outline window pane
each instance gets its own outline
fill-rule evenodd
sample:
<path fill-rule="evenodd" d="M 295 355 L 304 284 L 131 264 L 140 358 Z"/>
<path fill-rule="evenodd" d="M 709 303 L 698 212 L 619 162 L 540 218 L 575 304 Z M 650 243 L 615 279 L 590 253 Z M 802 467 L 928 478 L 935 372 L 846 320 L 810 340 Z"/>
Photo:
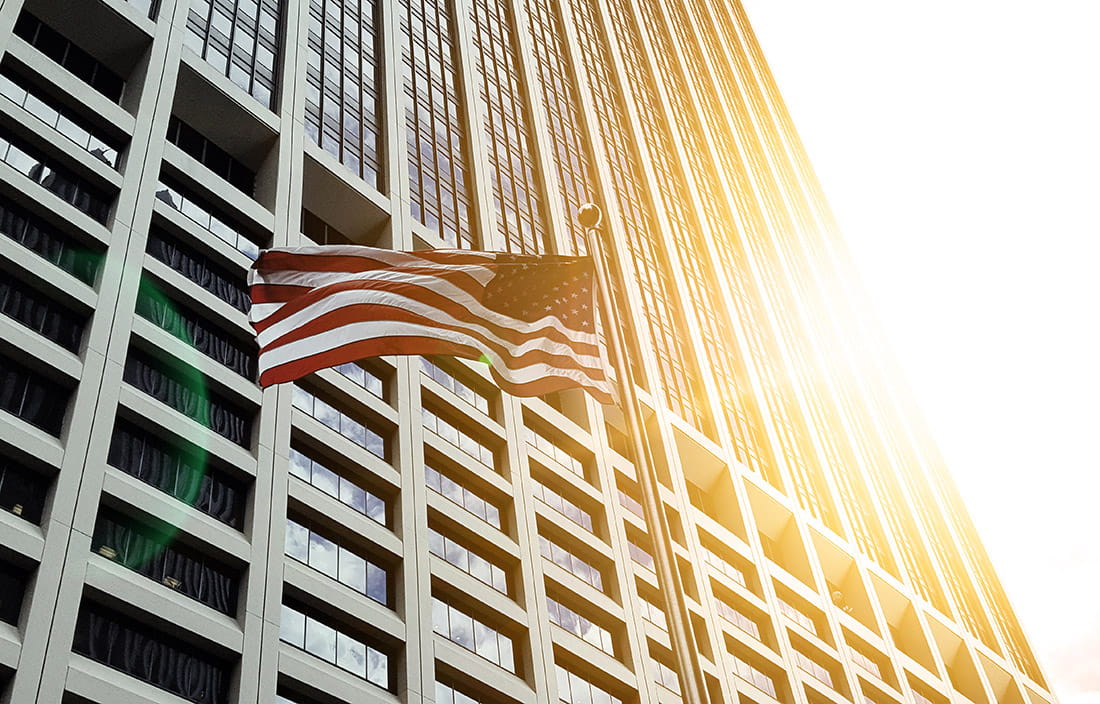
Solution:
<path fill-rule="evenodd" d="M 288 520 L 286 528 L 286 554 L 296 559 L 308 564 L 309 536 L 309 530 L 293 521 Z"/>
<path fill-rule="evenodd" d="M 388 596 L 387 573 L 381 568 L 368 562 L 367 567 L 367 595 L 371 598 L 383 604 L 388 604 Z"/>
<path fill-rule="evenodd" d="M 283 604 L 280 625 L 280 639 L 288 643 L 297 647 L 304 647 L 305 633 L 305 616 L 299 612 Z"/>
<path fill-rule="evenodd" d="M 497 646 L 497 633 L 480 622 L 474 621 L 474 630 L 475 652 L 479 655 L 495 663 L 499 662 L 499 654 Z"/>
<path fill-rule="evenodd" d="M 388 688 L 389 684 L 388 665 L 388 658 L 382 653 L 372 648 L 368 648 L 368 657 L 367 678 L 369 682 L 384 688 Z"/>
<path fill-rule="evenodd" d="M 361 593 L 366 593 L 367 587 L 367 563 L 365 559 L 354 553 L 344 548 L 339 548 L 339 581 Z"/>
<path fill-rule="evenodd" d="M 337 637 L 337 665 L 357 676 L 365 678 L 367 673 L 367 647 L 362 643 L 340 632 Z"/>
<path fill-rule="evenodd" d="M 326 539 L 311 531 L 309 542 L 309 565 L 335 578 L 338 574 L 337 569 L 338 562 L 337 547 L 333 542 Z"/>
<path fill-rule="evenodd" d="M 336 654 L 336 633 L 334 629 L 309 617 L 306 623 L 306 641 L 305 650 L 329 662 L 335 662 Z"/>
<path fill-rule="evenodd" d="M 473 631 L 473 619 L 451 607 L 449 619 L 451 640 L 462 646 L 472 650 L 474 649 Z"/>

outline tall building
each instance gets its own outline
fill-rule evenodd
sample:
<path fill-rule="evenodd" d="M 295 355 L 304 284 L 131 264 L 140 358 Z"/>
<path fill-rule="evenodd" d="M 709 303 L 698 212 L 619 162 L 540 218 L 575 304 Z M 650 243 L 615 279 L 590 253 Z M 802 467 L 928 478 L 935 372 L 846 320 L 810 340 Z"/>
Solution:
<path fill-rule="evenodd" d="M 958 496 L 886 354 L 814 176 L 740 5 L 729 0 L 8 0 L 0 6 L 0 506 L 0 701 L 17 704 L 224 703 L 649 704 L 1043 704 L 1054 701 Z M 324 371 L 295 384 L 259 390 L 244 274 L 263 246 L 350 242 L 403 249 L 446 247 L 569 253 L 584 249 L 577 206 L 598 202 L 626 275 L 618 289 L 657 479 L 651 493 L 634 463 L 622 415 L 576 391 L 526 400 L 499 394 L 482 366 L 451 359 L 383 358 Z"/>

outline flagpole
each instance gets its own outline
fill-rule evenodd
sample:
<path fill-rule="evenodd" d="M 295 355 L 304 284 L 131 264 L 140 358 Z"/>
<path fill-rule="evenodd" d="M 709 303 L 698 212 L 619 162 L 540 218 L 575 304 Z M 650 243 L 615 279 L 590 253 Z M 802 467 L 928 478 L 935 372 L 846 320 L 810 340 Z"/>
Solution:
<path fill-rule="evenodd" d="M 641 405 L 636 393 L 633 376 L 619 330 L 624 321 L 619 321 L 611 287 L 613 266 L 604 250 L 600 229 L 603 214 L 597 205 L 588 202 L 578 210 L 578 222 L 585 228 L 588 250 L 595 264 L 595 273 L 605 335 L 610 344 L 610 361 L 616 373 L 620 393 L 619 405 L 624 414 L 634 456 L 647 526 L 653 541 L 658 579 L 664 598 L 665 609 L 671 632 L 673 648 L 678 662 L 684 699 L 687 704 L 705 704 L 703 678 L 697 654 L 689 637 L 689 614 L 682 598 L 683 591 L 673 560 L 673 553 L 665 515 L 660 506 L 659 482 L 644 423 Z M 613 271 L 622 272 L 616 264 Z"/>

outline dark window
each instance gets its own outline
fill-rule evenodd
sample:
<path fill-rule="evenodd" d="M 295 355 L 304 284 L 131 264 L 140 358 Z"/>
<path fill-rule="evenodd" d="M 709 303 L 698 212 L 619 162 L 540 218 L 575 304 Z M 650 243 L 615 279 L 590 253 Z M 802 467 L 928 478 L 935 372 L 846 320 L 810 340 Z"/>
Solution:
<path fill-rule="evenodd" d="M 169 363 L 132 348 L 126 360 L 123 377 L 126 382 L 244 448 L 251 446 L 252 416 L 211 390 L 204 376 L 192 368 Z"/>
<path fill-rule="evenodd" d="M 109 464 L 155 487 L 235 528 L 242 528 L 246 489 L 243 484 L 208 464 L 205 450 L 183 442 L 173 443 L 166 440 L 163 433 L 154 434 L 124 421 L 118 421 L 114 429 L 108 459 Z"/>
<path fill-rule="evenodd" d="M 76 242 L 73 238 L 17 205 L 0 197 L 0 232 L 87 284 L 92 285 L 97 275 L 103 259 L 102 253 L 89 250 Z"/>
<path fill-rule="evenodd" d="M 155 581 L 160 582 L 218 611 L 231 616 L 237 612 L 238 575 L 232 570 L 215 562 L 208 557 L 175 541 L 175 528 L 154 528 L 116 511 L 101 509 L 96 522 L 92 543 L 92 550 Z"/>
<path fill-rule="evenodd" d="M 26 583 L 26 573 L 4 562 L 0 562 L 0 621 L 13 625 L 17 625 L 21 609 Z"/>
<path fill-rule="evenodd" d="M 254 189 L 255 173 L 200 133 L 173 115 L 169 123 L 166 139 L 197 160 L 209 169 L 238 189 L 251 196 Z"/>
<path fill-rule="evenodd" d="M 0 508 L 11 512 L 32 523 L 39 524 L 49 482 L 44 477 L 10 459 L 4 458 L 0 460 Z"/>
<path fill-rule="evenodd" d="M 81 80 L 116 103 L 120 102 L 125 84 L 124 80 L 52 28 L 24 10 L 20 15 L 15 26 L 15 33 L 51 59 L 68 70 Z"/>
<path fill-rule="evenodd" d="M 381 45 L 378 34 L 379 20 L 379 3 L 375 0 L 361 0 L 357 3 L 334 0 L 310 0 L 308 26 L 306 38 L 305 131 L 310 139 L 371 186 L 377 187 L 382 166 L 380 157 L 381 101 Z"/>
<path fill-rule="evenodd" d="M 478 238 L 470 212 L 470 176 L 467 164 L 468 148 L 463 137 L 466 116 L 458 96 L 461 92 L 456 57 L 451 4 L 440 0 L 401 0 L 401 28 L 406 37 L 403 59 L 406 145 L 408 157 L 411 215 L 450 246 L 476 248 Z"/>
<path fill-rule="evenodd" d="M 355 244 L 349 237 L 310 211 L 303 209 L 301 220 L 301 232 L 312 241 L 322 245 L 342 245 Z"/>
<path fill-rule="evenodd" d="M 225 704 L 229 702 L 228 686 L 231 674 L 229 666 L 212 658 L 198 648 L 157 632 L 143 624 L 139 624 L 97 605 L 84 602 L 78 616 L 73 646 L 74 651 L 145 682 L 199 704 Z"/>
<path fill-rule="evenodd" d="M 184 308 L 165 296 L 148 279 L 142 278 L 136 305 L 137 313 L 204 354 L 249 380 L 254 379 L 256 366 L 255 346 L 240 342 L 205 319 Z"/>
<path fill-rule="evenodd" d="M 82 316 L 22 282 L 12 279 L 0 280 L 0 311 L 37 333 L 73 352 L 77 352 L 82 337 L 85 321 Z"/>
<path fill-rule="evenodd" d="M 523 91 L 519 90 L 519 59 L 512 28 L 514 21 L 511 4 L 505 0 L 475 0 L 470 7 L 473 40 L 478 70 L 482 113 L 485 117 L 484 135 L 497 212 L 497 228 L 509 252 L 543 253 L 548 250 L 547 218 L 542 204 L 526 103 Z"/>
<path fill-rule="evenodd" d="M 232 274 L 198 251 L 179 242 L 173 236 L 162 230 L 155 228 L 150 232 L 147 244 L 147 253 L 240 311 L 247 312 L 250 306 L 250 295 L 244 283 L 244 276 Z"/>
<path fill-rule="evenodd" d="M 47 379 L 9 358 L 0 357 L 0 408 L 47 432 L 59 438 L 71 391 Z"/>
<path fill-rule="evenodd" d="M 0 93 L 25 109 L 40 120 L 94 156 L 113 168 L 117 167 L 120 154 L 120 150 L 115 140 L 103 138 L 81 118 L 66 108 L 58 105 L 54 100 L 5 66 L 0 71 Z"/>
<path fill-rule="evenodd" d="M 239 226 L 201 198 L 194 196 L 188 189 L 179 187 L 171 178 L 165 178 L 158 185 L 156 197 L 204 229 L 236 249 L 251 260 L 257 260 L 260 248 L 270 241 L 270 234 L 260 238 Z"/>
<path fill-rule="evenodd" d="M 37 150 L 6 132 L 0 132 L 0 160 L 7 164 L 101 224 L 107 223 L 113 198 L 91 185 L 84 179 L 66 168 L 58 166 L 54 160 L 42 156 Z"/>
<path fill-rule="evenodd" d="M 206 0 L 192 3 L 187 20 L 188 33 L 184 38 L 185 44 L 238 86 L 255 97 L 266 107 L 274 107 L 277 82 L 278 56 L 281 40 L 281 16 L 284 3 L 280 0 Z"/>

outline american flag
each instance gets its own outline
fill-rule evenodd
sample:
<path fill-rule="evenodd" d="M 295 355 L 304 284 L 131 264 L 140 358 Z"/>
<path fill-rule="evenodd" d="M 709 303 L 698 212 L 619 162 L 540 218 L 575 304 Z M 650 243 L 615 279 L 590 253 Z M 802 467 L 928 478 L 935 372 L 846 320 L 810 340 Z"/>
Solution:
<path fill-rule="evenodd" d="M 358 246 L 311 246 L 262 251 L 249 274 L 252 305 L 249 318 L 257 334 L 261 387 L 295 380 L 320 369 L 379 355 L 449 355 L 486 360 L 494 380 L 504 390 L 516 396 L 535 396 L 573 387 L 582 387 L 603 404 L 612 402 L 595 329 L 593 267 L 590 258 L 546 255 L 523 255 L 452 250 L 405 252 Z"/>

